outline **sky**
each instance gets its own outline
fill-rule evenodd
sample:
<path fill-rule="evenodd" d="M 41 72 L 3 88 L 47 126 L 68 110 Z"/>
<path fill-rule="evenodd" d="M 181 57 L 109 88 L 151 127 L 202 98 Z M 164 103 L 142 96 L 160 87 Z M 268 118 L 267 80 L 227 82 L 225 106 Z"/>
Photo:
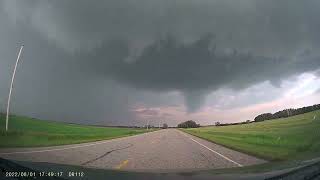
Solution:
<path fill-rule="evenodd" d="M 193 120 L 203 125 L 213 124 L 218 121 L 224 123 L 252 120 L 261 113 L 278 111 L 287 108 L 296 108 L 320 103 L 320 21 L 318 21 L 320 4 L 319 0 L 270 0 L 266 1 L 250 0 L 117 0 L 97 1 L 75 0 L 64 1 L 32 0 L 27 2 L 20 0 L 0 0 L 0 111 L 5 112 L 11 75 L 20 44 L 25 44 L 16 76 L 11 107 L 11 113 L 49 120 L 86 124 L 113 125 L 137 125 L 165 123 L 174 126 L 183 121 Z"/>

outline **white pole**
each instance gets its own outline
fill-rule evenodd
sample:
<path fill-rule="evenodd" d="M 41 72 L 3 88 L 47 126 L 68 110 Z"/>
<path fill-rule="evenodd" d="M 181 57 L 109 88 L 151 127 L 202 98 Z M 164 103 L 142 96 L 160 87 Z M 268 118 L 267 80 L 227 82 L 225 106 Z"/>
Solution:
<path fill-rule="evenodd" d="M 147 121 L 147 129 L 148 131 L 149 123 L 149 118 Z"/>
<path fill-rule="evenodd" d="M 20 48 L 17 59 L 15 65 L 12 76 L 11 83 L 9 91 L 9 93 L 7 105 L 6 120 L 6 131 L 8 131 L 8 123 L 9 119 L 10 105 L 11 97 L 13 86 L 15 76 L 18 63 L 19 63 L 20 56 L 22 52 L 24 46 L 23 44 Z"/>

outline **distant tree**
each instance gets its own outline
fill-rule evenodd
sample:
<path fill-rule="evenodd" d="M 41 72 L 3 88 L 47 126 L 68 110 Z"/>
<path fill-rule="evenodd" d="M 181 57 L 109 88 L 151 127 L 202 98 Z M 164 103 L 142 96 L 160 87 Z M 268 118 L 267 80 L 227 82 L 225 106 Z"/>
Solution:
<path fill-rule="evenodd" d="M 245 124 L 246 122 L 248 125 L 251 121 L 250 120 L 246 120 Z"/>
<path fill-rule="evenodd" d="M 254 121 L 256 122 L 273 119 L 284 118 L 292 116 L 297 115 L 314 111 L 319 110 L 320 110 L 320 104 L 314 104 L 316 105 L 304 107 L 296 109 L 287 109 L 279 111 L 273 114 L 269 113 L 267 113 L 261 114 L 256 117 L 255 117 Z"/>
<path fill-rule="evenodd" d="M 165 122 L 162 127 L 163 129 L 167 129 L 168 127 L 168 126 Z"/>
<path fill-rule="evenodd" d="M 269 113 L 265 113 L 260 115 L 259 115 L 256 117 L 255 117 L 254 121 L 257 122 L 261 122 L 261 121 L 273 119 L 273 114 Z"/>
<path fill-rule="evenodd" d="M 178 125 L 177 127 L 180 128 L 195 128 L 200 127 L 200 124 L 198 124 L 194 121 L 190 120 L 188 121 L 186 121 L 179 124 Z"/>
<path fill-rule="evenodd" d="M 221 125 L 220 122 L 216 122 L 215 125 L 216 126 L 220 126 Z"/>

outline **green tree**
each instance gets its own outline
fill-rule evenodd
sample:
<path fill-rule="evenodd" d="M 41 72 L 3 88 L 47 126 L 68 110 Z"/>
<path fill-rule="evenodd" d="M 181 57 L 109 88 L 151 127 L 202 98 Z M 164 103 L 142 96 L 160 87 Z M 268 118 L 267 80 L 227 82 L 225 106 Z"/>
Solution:
<path fill-rule="evenodd" d="M 198 124 L 194 121 L 192 120 L 188 120 L 190 121 L 186 121 L 179 124 L 178 125 L 177 127 L 180 128 L 196 128 L 200 127 L 200 124 Z"/>
<path fill-rule="evenodd" d="M 168 126 L 165 122 L 162 127 L 163 129 L 167 129 L 168 127 Z"/>

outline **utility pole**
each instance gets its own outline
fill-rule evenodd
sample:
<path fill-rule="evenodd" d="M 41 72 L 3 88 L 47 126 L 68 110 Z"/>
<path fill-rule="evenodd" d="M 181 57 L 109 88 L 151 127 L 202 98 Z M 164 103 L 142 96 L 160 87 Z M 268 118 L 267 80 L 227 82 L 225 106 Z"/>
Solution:
<path fill-rule="evenodd" d="M 9 91 L 7 106 L 6 117 L 6 131 L 8 131 L 9 116 L 10 110 L 10 105 L 11 97 L 13 86 L 14 81 L 17 67 L 20 59 L 20 56 L 22 52 L 24 46 L 23 44 L 20 48 L 17 58 L 14 68 L 12 76 L 11 83 Z"/>
<path fill-rule="evenodd" d="M 149 127 L 149 118 L 147 121 L 147 131 Z"/>

